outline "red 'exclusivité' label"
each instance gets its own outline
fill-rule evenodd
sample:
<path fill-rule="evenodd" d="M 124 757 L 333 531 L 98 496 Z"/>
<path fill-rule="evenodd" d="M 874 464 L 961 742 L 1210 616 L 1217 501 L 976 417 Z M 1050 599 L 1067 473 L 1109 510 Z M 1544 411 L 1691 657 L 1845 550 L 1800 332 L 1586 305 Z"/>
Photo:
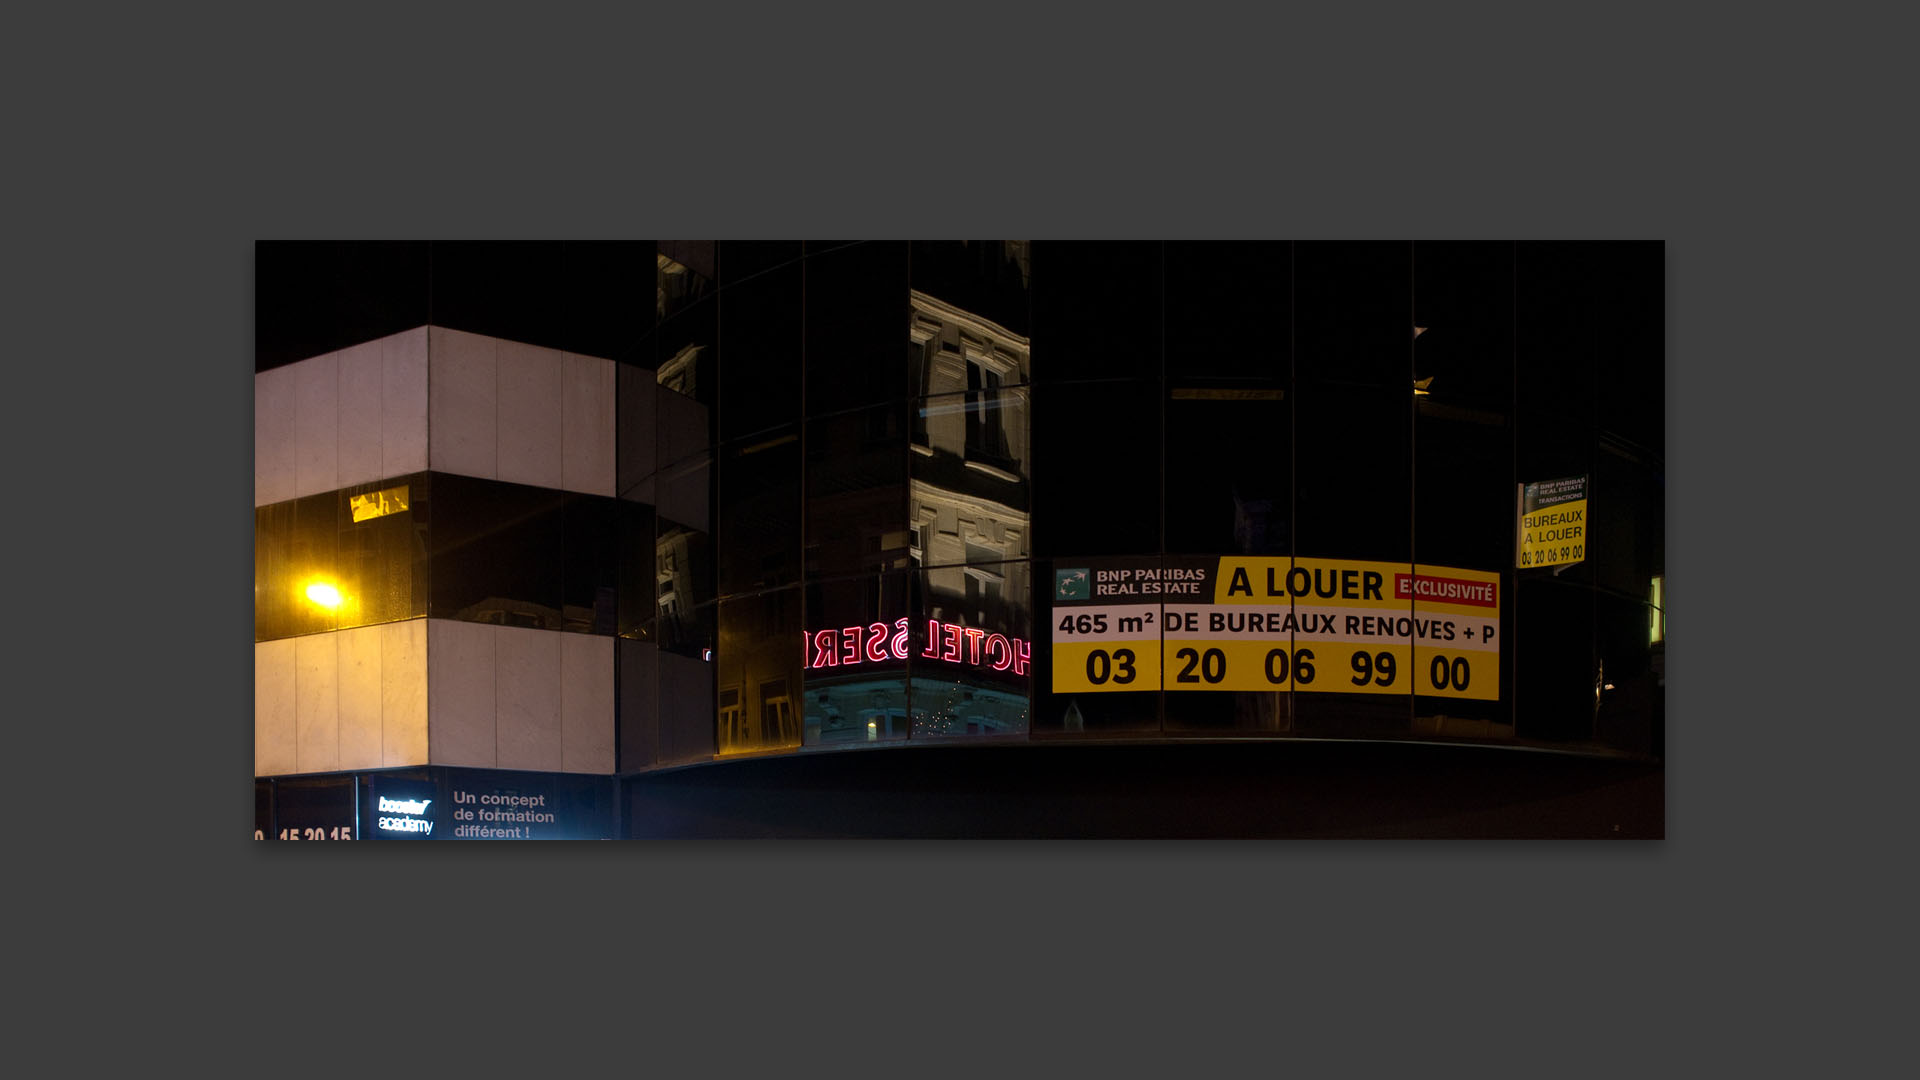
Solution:
<path fill-rule="evenodd" d="M 1394 595 L 1400 599 L 1411 599 L 1489 607 L 1497 607 L 1497 584 L 1493 583 L 1424 575 L 1395 574 Z"/>

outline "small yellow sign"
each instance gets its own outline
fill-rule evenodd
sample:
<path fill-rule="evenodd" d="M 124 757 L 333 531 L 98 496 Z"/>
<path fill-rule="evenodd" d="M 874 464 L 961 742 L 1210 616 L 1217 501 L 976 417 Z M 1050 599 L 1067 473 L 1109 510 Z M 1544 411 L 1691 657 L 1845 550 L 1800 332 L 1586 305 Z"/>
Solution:
<path fill-rule="evenodd" d="M 1583 476 L 1521 485 L 1519 491 L 1516 548 L 1516 567 L 1533 568 L 1576 563 L 1584 561 L 1588 530 L 1587 478 Z"/>

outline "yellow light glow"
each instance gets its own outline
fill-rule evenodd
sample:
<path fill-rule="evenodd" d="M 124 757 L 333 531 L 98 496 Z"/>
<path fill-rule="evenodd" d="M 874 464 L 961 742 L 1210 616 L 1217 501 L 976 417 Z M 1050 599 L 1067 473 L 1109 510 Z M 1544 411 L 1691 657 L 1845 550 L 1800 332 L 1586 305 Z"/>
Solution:
<path fill-rule="evenodd" d="M 329 583 L 317 582 L 307 586 L 305 593 L 308 600 L 320 606 L 331 609 L 336 608 L 341 604 L 342 598 L 337 588 Z"/>
<path fill-rule="evenodd" d="M 394 487 L 367 494 L 349 496 L 349 504 L 353 522 L 358 523 L 375 518 L 409 510 L 410 489 L 408 484 Z"/>

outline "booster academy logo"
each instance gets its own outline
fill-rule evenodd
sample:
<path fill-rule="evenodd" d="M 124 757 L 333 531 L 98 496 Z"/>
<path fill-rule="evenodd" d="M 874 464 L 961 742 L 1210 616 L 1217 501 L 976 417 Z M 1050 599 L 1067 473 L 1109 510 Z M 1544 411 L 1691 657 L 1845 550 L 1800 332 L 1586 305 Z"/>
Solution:
<path fill-rule="evenodd" d="M 1090 576 L 1087 568 L 1056 570 L 1056 581 L 1055 600 L 1063 600 L 1089 599 L 1090 595 Z"/>

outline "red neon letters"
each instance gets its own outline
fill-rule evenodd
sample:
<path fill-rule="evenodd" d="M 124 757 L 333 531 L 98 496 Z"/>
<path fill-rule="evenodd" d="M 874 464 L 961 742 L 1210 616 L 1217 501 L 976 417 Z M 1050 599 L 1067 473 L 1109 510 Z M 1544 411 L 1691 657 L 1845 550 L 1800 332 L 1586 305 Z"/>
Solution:
<path fill-rule="evenodd" d="M 803 667 L 810 670 L 908 658 L 909 620 L 904 617 L 889 624 L 883 622 L 803 633 Z M 1032 655 L 1030 641 L 929 618 L 921 657 L 1026 676 Z"/>

